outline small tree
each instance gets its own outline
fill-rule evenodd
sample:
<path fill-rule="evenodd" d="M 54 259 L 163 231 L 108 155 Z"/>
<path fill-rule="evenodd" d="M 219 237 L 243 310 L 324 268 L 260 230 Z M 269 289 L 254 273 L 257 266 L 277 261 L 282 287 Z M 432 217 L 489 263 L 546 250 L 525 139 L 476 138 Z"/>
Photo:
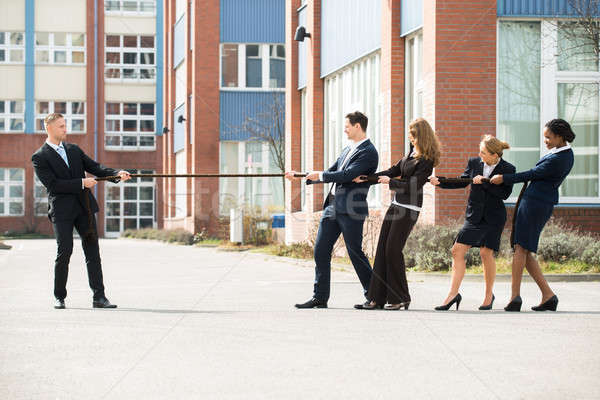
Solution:
<path fill-rule="evenodd" d="M 577 57 L 587 61 L 597 61 L 600 55 L 600 0 L 568 0 L 568 4 L 574 13 L 573 18 L 566 20 L 560 20 L 556 22 L 561 35 L 563 39 L 562 44 L 557 47 L 558 57 Z"/>

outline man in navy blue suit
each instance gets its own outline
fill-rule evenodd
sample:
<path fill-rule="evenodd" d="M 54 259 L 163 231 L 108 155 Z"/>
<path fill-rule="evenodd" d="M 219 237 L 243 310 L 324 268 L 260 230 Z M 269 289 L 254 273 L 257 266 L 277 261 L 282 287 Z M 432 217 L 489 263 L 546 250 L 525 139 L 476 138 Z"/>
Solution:
<path fill-rule="evenodd" d="M 368 213 L 367 195 L 370 186 L 369 182 L 355 183 L 351 181 L 360 175 L 372 175 L 378 168 L 378 153 L 374 146 L 366 136 L 368 117 L 357 111 L 346 115 L 344 131 L 350 142 L 349 146 L 345 147 L 336 162 L 326 171 L 313 171 L 306 176 L 307 180 L 326 183 L 334 183 L 326 197 L 315 244 L 314 255 L 316 265 L 313 297 L 307 302 L 294 305 L 298 308 L 326 308 L 330 293 L 331 260 L 333 247 L 340 234 L 343 235 L 348 253 L 365 293 L 367 292 L 371 278 L 372 270 L 368 259 L 362 250 L 363 225 Z M 287 179 L 293 180 L 294 170 L 285 174 Z"/>

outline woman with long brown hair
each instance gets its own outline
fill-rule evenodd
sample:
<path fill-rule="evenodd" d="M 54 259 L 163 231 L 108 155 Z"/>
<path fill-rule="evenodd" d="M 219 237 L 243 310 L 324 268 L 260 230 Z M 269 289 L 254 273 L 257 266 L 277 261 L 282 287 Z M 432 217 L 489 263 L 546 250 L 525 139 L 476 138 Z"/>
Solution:
<path fill-rule="evenodd" d="M 378 183 L 387 184 L 395 194 L 394 199 L 385 215 L 379 238 L 370 285 L 366 296 L 368 300 L 363 304 L 354 305 L 358 309 L 369 309 L 384 308 L 389 310 L 408 309 L 411 299 L 407 283 L 403 250 L 407 239 L 419 216 L 423 200 L 423 187 L 440 159 L 440 143 L 434 131 L 425 119 L 419 118 L 410 123 L 409 127 L 408 138 L 411 143 L 409 153 L 396 164 L 387 170 L 376 173 Z M 356 177 L 355 182 L 366 182 L 366 177 Z"/>

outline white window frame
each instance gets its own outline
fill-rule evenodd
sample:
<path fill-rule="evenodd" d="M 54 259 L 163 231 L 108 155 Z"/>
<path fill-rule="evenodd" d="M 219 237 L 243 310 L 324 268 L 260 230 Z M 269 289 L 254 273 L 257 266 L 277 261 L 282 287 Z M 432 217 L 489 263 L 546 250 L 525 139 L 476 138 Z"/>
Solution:
<path fill-rule="evenodd" d="M 499 44 L 500 26 L 501 22 L 524 21 L 540 22 L 541 38 L 541 58 L 540 63 L 541 67 L 540 80 L 540 118 L 539 141 L 539 158 L 550 152 L 544 144 L 543 130 L 546 122 L 557 117 L 558 113 L 558 83 L 585 83 L 598 84 L 599 88 L 598 96 L 600 100 L 600 62 L 598 72 L 558 71 L 557 56 L 558 49 L 557 23 L 563 19 L 533 18 L 506 18 L 498 18 L 497 25 L 497 40 Z M 559 196 L 559 205 L 574 204 L 578 205 L 591 204 L 600 204 L 600 192 L 598 197 Z M 496 104 L 496 127 L 499 127 L 499 105 L 498 90 L 496 90 L 497 95 Z M 504 202 L 508 203 L 515 203 L 517 198 L 513 196 Z M 497 62 L 499 62 L 499 46 L 497 46 Z M 499 86 L 499 75 L 497 74 L 496 85 Z M 600 123 L 598 135 L 600 141 Z M 600 155 L 598 160 L 600 172 Z M 600 115 L 600 106 L 597 114 Z M 597 151 L 600 152 L 600 143 Z"/>
<path fill-rule="evenodd" d="M 0 113 L 0 118 L 4 123 L 4 129 L 0 130 L 0 133 L 23 133 L 25 129 L 25 118 L 24 120 L 25 112 L 25 104 L 24 100 L 0 100 L 0 102 L 4 102 L 4 113 Z M 10 111 L 11 107 L 10 108 L 12 102 L 17 103 L 21 103 L 23 111 L 22 113 L 13 113 Z M 11 120 L 21 120 L 21 122 L 23 129 L 19 130 L 10 130 L 11 123 L 10 125 Z"/>
<path fill-rule="evenodd" d="M 105 102 L 105 121 L 119 121 L 121 131 L 113 131 L 107 130 L 105 124 L 105 149 L 109 151 L 152 151 L 156 150 L 156 104 L 154 103 Z M 123 120 L 136 120 L 138 131 L 123 131 Z M 153 131 L 150 132 L 140 131 L 141 121 L 153 121 L 155 126 Z M 152 104 L 154 109 L 152 115 L 141 115 L 141 104 Z M 137 108 L 136 115 L 124 114 L 124 104 L 136 104 Z M 123 136 L 136 136 L 136 146 L 129 146 L 123 145 Z M 119 114 L 108 114 L 106 105 L 110 103 L 119 104 Z M 140 145 L 142 137 L 153 137 L 153 146 L 144 146 Z M 120 137 L 120 145 L 108 145 L 106 140 L 110 137 Z"/>
<path fill-rule="evenodd" d="M 48 212 L 48 200 L 47 189 L 43 184 L 38 178 L 36 174 L 34 174 L 34 209 L 33 211 L 35 216 L 47 216 Z M 42 189 L 45 194 L 43 197 L 38 194 L 38 189 Z M 39 209 L 41 206 L 42 210 Z"/>
<path fill-rule="evenodd" d="M 120 184 L 116 184 L 109 182 L 106 183 L 105 196 L 105 210 L 104 214 L 105 222 L 105 237 L 118 237 L 125 228 L 125 219 L 136 219 L 136 229 L 139 229 L 139 220 L 152 218 L 153 222 L 151 228 L 157 228 L 157 217 L 156 219 L 157 205 L 156 178 L 132 178 L 131 180 Z M 124 216 L 125 207 L 125 203 L 136 203 L 137 212 L 136 215 Z M 147 188 L 152 187 L 152 200 L 140 200 L 140 188 Z M 140 215 L 140 204 L 147 204 L 152 203 L 152 216 L 144 216 Z M 137 196 L 136 200 L 126 200 L 124 197 L 126 188 L 131 188 L 136 187 Z M 115 232 L 107 230 L 109 219 L 119 219 L 119 231 Z M 109 203 L 119 203 L 119 215 L 109 215 Z M 115 188 L 119 189 L 119 200 L 109 199 L 109 191 Z M 140 170 L 139 173 L 154 173 L 154 170 Z M 131 173 L 138 173 L 136 169 L 127 171 Z"/>
<path fill-rule="evenodd" d="M 156 0 L 105 0 L 104 5 L 105 14 L 110 15 L 142 16 L 151 16 L 156 15 Z M 130 3 L 128 4 L 136 3 L 136 10 L 124 10 L 124 3 Z M 145 10 L 141 10 L 142 5 L 147 3 L 148 4 L 152 3 L 153 7 L 151 11 Z M 112 5 L 119 5 L 118 9 L 108 8 Z"/>
<path fill-rule="evenodd" d="M 35 133 L 46 134 L 45 129 L 39 129 L 44 126 L 43 121 L 48 114 L 55 112 L 55 103 L 66 103 L 66 112 L 61 114 L 63 115 L 66 123 L 67 133 L 77 135 L 82 134 L 86 134 L 86 110 L 87 106 L 85 100 L 77 101 L 62 101 L 40 100 L 36 100 L 35 105 L 35 109 L 36 113 L 35 118 Z M 74 114 L 72 111 L 73 103 L 83 103 L 84 110 L 84 114 Z M 83 130 L 77 131 L 73 130 L 73 119 L 83 120 Z M 47 102 L 48 104 L 48 113 L 40 113 L 40 103 Z"/>
<path fill-rule="evenodd" d="M 0 64 L 25 64 L 25 33 L 20 31 L 0 31 L 0 35 L 4 35 L 4 43 L 0 45 L 0 50 L 3 50 L 5 55 L 3 61 L 0 60 Z M 18 34 L 22 35 L 21 44 L 11 44 L 12 35 L 18 35 Z M 21 61 L 12 61 L 12 51 L 21 51 Z"/>
<path fill-rule="evenodd" d="M 271 45 L 275 46 L 280 45 L 284 46 L 284 52 L 285 50 L 285 43 L 221 43 L 219 49 L 219 82 L 220 90 L 225 91 L 258 91 L 281 92 L 285 92 L 285 87 L 279 88 L 270 88 L 270 57 L 269 50 Z M 232 87 L 222 86 L 222 76 L 223 70 L 222 66 L 223 46 L 226 45 L 238 45 L 238 86 Z M 246 76 L 246 45 L 258 45 L 262 68 L 261 75 L 262 87 L 247 87 Z"/>
<path fill-rule="evenodd" d="M 105 82 L 112 82 L 135 83 L 142 83 L 155 84 L 156 80 L 156 35 L 141 35 L 105 34 Z M 120 47 L 108 47 L 106 39 L 110 36 L 119 36 Z M 136 47 L 124 47 L 124 36 L 136 36 Z M 124 63 L 124 53 L 136 53 L 136 64 L 128 64 Z M 141 57 L 142 53 L 152 53 L 153 57 L 153 64 L 141 64 Z M 107 53 L 119 53 L 120 63 L 107 63 Z M 141 38 L 148 36 L 153 37 L 153 47 L 141 47 Z M 135 78 L 124 77 L 124 70 L 134 70 Z M 142 78 L 140 70 L 147 70 L 151 73 L 151 78 Z M 119 78 L 112 77 L 109 70 L 119 70 Z"/>
<path fill-rule="evenodd" d="M 4 175 L 0 177 L 0 184 L 4 189 L 4 196 L 0 197 L 0 203 L 4 203 L 4 208 L 3 212 L 0 212 L 0 217 L 14 217 L 23 216 L 25 211 L 25 170 L 21 168 L 0 167 L 0 171 L 3 169 Z M 10 207 L 10 203 L 15 203 L 17 202 L 21 203 L 21 213 L 17 214 L 9 214 Z M 10 187 L 12 186 L 22 188 L 22 197 L 10 197 Z M 10 179 L 10 170 L 20 170 L 22 174 L 23 179 L 18 181 Z"/>
<path fill-rule="evenodd" d="M 40 65 L 86 65 L 86 49 L 85 44 L 86 38 L 86 34 L 84 33 L 44 32 L 35 32 L 35 64 Z M 55 34 L 65 34 L 65 45 L 55 45 Z M 83 45 L 79 46 L 73 46 L 73 35 L 83 35 Z M 65 62 L 56 62 L 54 53 L 59 51 L 65 52 Z M 38 35 L 48 35 L 48 45 L 38 45 Z M 73 52 L 79 52 L 83 53 L 83 62 L 73 62 Z M 47 52 L 48 60 L 46 61 L 40 61 L 37 56 L 42 52 Z"/>
<path fill-rule="evenodd" d="M 423 75 L 423 51 L 423 29 L 419 30 L 407 36 L 405 40 L 405 77 L 407 77 L 405 87 L 405 136 L 404 144 L 406 155 L 410 148 L 410 142 L 408 138 L 409 124 L 415 119 L 423 116 L 423 109 L 419 110 L 417 99 L 419 95 L 423 95 L 424 84 Z M 413 44 L 413 51 L 410 52 L 411 40 Z M 417 70 L 419 74 L 414 74 Z"/>

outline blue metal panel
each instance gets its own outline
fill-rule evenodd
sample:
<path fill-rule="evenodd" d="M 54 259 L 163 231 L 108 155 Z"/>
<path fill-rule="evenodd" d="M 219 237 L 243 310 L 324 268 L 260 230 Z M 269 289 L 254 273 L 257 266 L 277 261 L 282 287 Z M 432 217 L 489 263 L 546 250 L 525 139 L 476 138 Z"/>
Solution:
<path fill-rule="evenodd" d="M 568 0 L 497 0 L 497 15 L 500 17 L 555 17 L 578 17 L 577 13 L 570 4 Z M 595 15 L 600 17 L 600 4 L 598 4 Z"/>
<path fill-rule="evenodd" d="M 285 97 L 285 92 L 243 92 L 221 91 L 220 96 L 220 140 L 237 141 L 244 141 L 251 138 L 252 134 L 244 129 L 244 122 L 249 118 L 256 118 L 263 122 L 274 123 L 274 119 L 272 111 L 274 105 L 276 101 L 280 106 L 281 112 L 279 122 L 283 130 L 284 123 Z M 270 118 L 265 116 L 270 114 Z"/>
<path fill-rule="evenodd" d="M 173 56 L 174 62 L 173 67 L 174 69 L 184 60 L 186 47 L 185 44 L 185 29 L 186 15 L 184 14 L 177 22 L 174 27 Z"/>
<path fill-rule="evenodd" d="M 404 36 L 422 27 L 423 25 L 423 0 L 413 0 L 407 1 L 405 0 L 401 2 L 401 36 Z"/>
<path fill-rule="evenodd" d="M 381 1 L 365 0 L 329 0 L 321 2 L 322 19 L 321 34 L 321 76 L 323 77 L 381 47 Z"/>
<path fill-rule="evenodd" d="M 311 38 L 305 38 L 304 42 L 293 42 L 298 44 L 298 88 L 300 89 L 306 87 L 306 62 L 307 58 L 306 56 L 307 48 L 306 44 Z M 306 6 L 298 14 L 298 26 L 306 26 Z"/>
<path fill-rule="evenodd" d="M 220 41 L 223 43 L 227 42 L 232 43 L 285 43 L 285 0 L 221 0 L 220 5 Z"/>
<path fill-rule="evenodd" d="M 29 133 L 31 134 L 35 132 L 35 114 L 34 110 L 35 106 L 34 100 L 35 92 L 35 79 L 34 68 L 35 62 L 34 58 L 35 54 L 34 49 L 35 9 L 35 0 L 26 0 L 25 7 L 25 133 Z"/>
<path fill-rule="evenodd" d="M 157 1 L 156 6 L 156 71 L 157 69 L 156 78 L 156 105 L 155 109 L 156 123 L 156 134 L 160 136 L 162 135 L 163 125 L 163 75 L 164 62 L 163 33 L 164 35 L 163 26 L 163 1 Z"/>
<path fill-rule="evenodd" d="M 178 122 L 179 117 L 183 115 L 185 118 L 185 103 L 176 108 L 173 112 L 173 125 L 174 123 L 173 132 L 173 149 L 174 153 L 184 149 L 185 141 L 185 135 L 186 121 Z"/>

